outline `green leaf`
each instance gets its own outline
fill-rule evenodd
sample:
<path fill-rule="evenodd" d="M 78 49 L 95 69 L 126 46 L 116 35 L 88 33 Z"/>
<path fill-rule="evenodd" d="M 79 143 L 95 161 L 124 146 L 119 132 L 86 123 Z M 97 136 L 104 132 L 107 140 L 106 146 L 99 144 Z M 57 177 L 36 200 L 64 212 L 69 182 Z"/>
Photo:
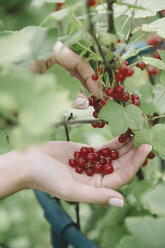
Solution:
<path fill-rule="evenodd" d="M 154 98 L 153 100 L 158 114 L 164 114 L 165 112 L 165 89 L 158 88 L 154 88 Z"/>
<path fill-rule="evenodd" d="M 54 72 L 55 76 L 56 77 L 59 89 L 66 91 L 67 90 L 69 94 L 68 93 L 69 97 L 72 101 L 76 99 L 77 96 L 80 91 L 80 81 L 76 78 L 71 76 L 69 72 L 63 67 L 59 65 L 56 64 L 53 69 L 49 71 L 52 72 Z"/>
<path fill-rule="evenodd" d="M 139 239 L 134 236 L 124 236 L 119 243 L 115 248 L 149 248 L 145 246 L 147 245 L 145 244 L 144 244 L 142 240 Z M 149 247 L 152 248 L 154 247 Z"/>
<path fill-rule="evenodd" d="M 164 87 L 165 85 L 165 70 L 162 70 L 160 76 L 160 80 Z"/>
<path fill-rule="evenodd" d="M 143 24 L 142 27 L 142 31 L 144 32 L 151 33 L 155 33 L 155 32 L 161 37 L 165 39 L 165 17 L 163 18 L 161 18 L 149 24 Z"/>
<path fill-rule="evenodd" d="M 161 58 L 164 63 L 165 63 L 165 51 L 161 50 L 157 50 L 160 55 Z"/>
<path fill-rule="evenodd" d="M 165 189 L 165 183 L 160 183 L 153 189 L 151 189 L 148 191 L 143 195 L 141 200 L 145 208 L 149 209 L 149 211 L 153 214 L 161 215 L 165 215 L 165 207 L 164 209 L 165 203 L 165 193 L 164 195 Z"/>
<path fill-rule="evenodd" d="M 106 46 L 110 46 L 111 44 L 116 43 L 117 39 L 117 37 L 113 34 L 104 32 L 100 32 L 99 35 L 99 39 L 100 43 Z"/>
<path fill-rule="evenodd" d="M 21 30 L 20 32 L 24 34 L 29 33 L 32 35 L 32 38 L 30 42 L 30 53 L 27 57 L 31 57 L 27 59 L 31 61 L 33 60 L 40 59 L 46 59 L 53 54 L 53 47 L 56 42 L 58 35 L 58 30 L 55 28 L 49 29 L 45 29 L 41 27 L 30 26 L 32 27 L 27 27 Z"/>
<path fill-rule="evenodd" d="M 126 219 L 126 226 L 129 232 L 134 235 L 137 239 L 142 240 L 146 247 L 161 247 L 163 248 L 165 245 L 165 239 L 164 230 L 165 222 L 165 218 L 156 218 L 149 216 L 144 216 L 140 217 L 131 217 Z"/>
<path fill-rule="evenodd" d="M 155 125 L 152 129 L 153 133 L 154 133 L 155 137 L 154 149 L 157 151 L 158 151 L 159 154 L 162 159 L 165 159 L 165 124 L 159 124 Z"/>
<path fill-rule="evenodd" d="M 129 77 L 128 76 L 124 82 L 124 85 L 126 89 L 129 93 L 132 93 L 137 92 L 138 87 L 144 84 L 145 82 L 145 80 L 143 76 L 142 75 L 141 69 L 137 68 L 134 68 L 134 72 L 133 76 Z"/>
<path fill-rule="evenodd" d="M 160 11 L 164 9 L 165 9 L 165 4 L 164 0 L 154 1 L 156 0 L 138 0 L 137 5 L 139 8 L 138 10 L 136 7 L 135 14 L 134 18 L 142 18 L 156 15 L 156 12 Z M 115 9 L 115 16 L 116 18 L 123 14 L 127 15 L 131 17 L 132 16 L 132 12 L 133 8 L 128 7 L 130 6 L 126 6 L 116 5 L 116 3 L 114 7 Z M 123 4 L 126 3 L 126 5 L 131 4 L 135 5 L 135 1 L 133 0 L 123 0 L 122 2 Z M 139 9 L 142 8 L 144 9 Z"/>
<path fill-rule="evenodd" d="M 140 129 L 142 128 L 144 123 L 144 119 L 141 114 L 141 112 L 138 107 L 137 107 L 133 105 L 129 105 L 126 107 L 125 108 L 119 104 L 113 101 L 109 101 L 101 110 L 99 116 L 99 118 L 104 120 L 109 121 L 109 123 L 110 129 L 113 135 L 116 136 L 120 135 L 122 133 L 127 132 L 125 131 L 129 128 L 134 129 Z"/>
<path fill-rule="evenodd" d="M 153 149 L 158 152 L 161 158 L 164 159 L 165 159 L 165 125 L 163 124 L 158 124 L 153 127 L 148 129 L 139 130 L 134 131 L 135 135 L 134 140 L 135 149 L 136 148 L 143 144 L 148 144 L 152 145 Z"/>
<path fill-rule="evenodd" d="M 144 114 L 150 114 L 152 115 L 155 111 L 155 107 L 153 101 L 153 89 L 151 85 L 151 84 L 146 83 L 144 84 L 143 85 L 139 87 L 139 91 L 141 95 L 140 100 L 140 107 Z"/>
<path fill-rule="evenodd" d="M 143 57 L 142 59 L 145 64 L 149 64 L 159 69 L 163 69 L 161 70 L 165 69 L 165 63 L 162 61 L 161 60 L 150 57 Z"/>

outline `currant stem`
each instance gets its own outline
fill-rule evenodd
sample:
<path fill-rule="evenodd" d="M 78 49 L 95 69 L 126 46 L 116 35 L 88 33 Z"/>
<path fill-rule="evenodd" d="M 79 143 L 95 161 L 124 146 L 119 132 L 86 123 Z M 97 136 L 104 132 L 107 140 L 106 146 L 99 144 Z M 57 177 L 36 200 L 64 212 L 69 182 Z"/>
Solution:
<path fill-rule="evenodd" d="M 165 118 L 165 115 L 160 115 L 158 116 L 152 117 L 151 120 L 153 121 L 160 118 Z"/>
<path fill-rule="evenodd" d="M 65 122 L 63 121 L 56 124 L 55 127 L 58 128 L 59 126 L 63 126 L 67 125 L 67 126 L 71 125 L 75 125 L 86 124 L 98 123 L 104 120 L 97 119 L 93 119 L 91 120 L 72 120 L 66 121 L 65 119 Z"/>
<path fill-rule="evenodd" d="M 125 43 L 128 44 L 128 43 L 131 38 L 133 34 L 132 34 L 134 23 L 135 7 L 132 12 L 131 20 L 130 24 L 130 28 L 126 38 Z M 135 5 L 137 5 L 137 0 L 135 0 Z"/>

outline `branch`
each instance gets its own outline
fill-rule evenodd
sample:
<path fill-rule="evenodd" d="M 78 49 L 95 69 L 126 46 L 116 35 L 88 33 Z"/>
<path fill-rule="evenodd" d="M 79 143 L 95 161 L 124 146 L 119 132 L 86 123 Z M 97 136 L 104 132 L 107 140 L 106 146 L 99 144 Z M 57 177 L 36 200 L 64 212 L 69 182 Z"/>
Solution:
<path fill-rule="evenodd" d="M 164 118 L 165 118 L 165 115 L 161 115 L 153 117 L 150 119 L 153 121 L 157 119 Z"/>
<path fill-rule="evenodd" d="M 67 124 L 67 126 L 71 125 L 75 125 L 79 124 L 77 125 L 84 124 L 89 124 L 102 122 L 102 120 L 98 119 L 94 119 L 90 120 L 74 120 L 62 121 L 56 124 L 55 125 L 56 129 L 57 128 L 60 126 L 66 126 Z"/>
<path fill-rule="evenodd" d="M 91 19 L 91 15 L 89 14 L 91 14 L 89 9 L 90 9 L 88 4 L 88 0 L 86 2 L 86 7 L 88 20 L 89 28 L 89 32 L 97 46 L 99 52 L 101 56 L 106 69 L 107 69 L 111 66 L 110 65 L 107 60 L 105 56 L 104 52 L 95 34 L 94 29 L 94 25 Z"/>
<path fill-rule="evenodd" d="M 111 33 L 115 33 L 115 29 L 113 15 L 113 3 L 115 3 L 115 0 L 106 0 L 107 4 L 108 14 L 108 32 Z"/>
<path fill-rule="evenodd" d="M 133 34 L 132 34 L 134 23 L 135 9 L 135 7 L 132 12 L 131 20 L 130 24 L 130 28 L 126 38 L 125 43 L 128 44 L 128 43 L 131 38 Z M 135 0 L 135 5 L 137 5 L 137 0 Z"/>

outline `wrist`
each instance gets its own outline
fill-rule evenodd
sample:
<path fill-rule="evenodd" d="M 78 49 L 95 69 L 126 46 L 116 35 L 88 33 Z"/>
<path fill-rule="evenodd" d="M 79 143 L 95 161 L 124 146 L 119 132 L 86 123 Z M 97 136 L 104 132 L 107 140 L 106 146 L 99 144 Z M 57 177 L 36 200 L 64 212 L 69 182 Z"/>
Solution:
<path fill-rule="evenodd" d="M 12 151 L 8 153 L 0 156 L 0 199 L 4 198 L 21 190 L 24 188 L 24 182 L 26 181 L 27 175 L 27 169 L 25 168 L 26 164 L 27 163 L 23 163 L 23 154 L 19 153 L 21 152 L 14 151 Z"/>

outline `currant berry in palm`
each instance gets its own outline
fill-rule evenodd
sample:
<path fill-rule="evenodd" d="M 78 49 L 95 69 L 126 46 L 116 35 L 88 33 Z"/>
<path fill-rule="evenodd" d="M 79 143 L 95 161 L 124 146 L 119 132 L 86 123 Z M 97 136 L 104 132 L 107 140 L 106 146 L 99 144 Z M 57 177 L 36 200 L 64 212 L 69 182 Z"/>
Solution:
<path fill-rule="evenodd" d="M 114 169 L 112 165 L 113 164 L 108 164 L 110 163 L 106 164 L 105 165 L 103 168 L 103 170 L 105 174 L 109 174 L 113 173 Z"/>

